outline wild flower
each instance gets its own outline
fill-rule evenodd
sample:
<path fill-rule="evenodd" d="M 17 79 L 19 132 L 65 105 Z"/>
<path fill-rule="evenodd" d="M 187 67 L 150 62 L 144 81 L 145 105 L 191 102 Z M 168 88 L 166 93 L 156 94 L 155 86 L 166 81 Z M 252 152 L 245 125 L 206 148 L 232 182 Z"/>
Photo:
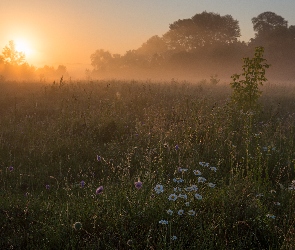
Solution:
<path fill-rule="evenodd" d="M 168 209 L 167 212 L 167 214 L 172 215 L 173 213 L 174 212 L 170 209 Z"/>
<path fill-rule="evenodd" d="M 97 188 L 96 191 L 96 195 L 101 194 L 103 191 L 103 186 L 101 186 Z"/>
<path fill-rule="evenodd" d="M 207 181 L 206 180 L 204 177 L 198 177 L 198 181 L 199 183 L 203 183 Z"/>
<path fill-rule="evenodd" d="M 187 199 L 187 195 L 185 194 L 179 194 L 178 197 L 180 198 Z"/>
<path fill-rule="evenodd" d="M 159 184 L 157 184 L 154 189 L 157 194 L 163 193 L 164 190 L 163 185 Z"/>
<path fill-rule="evenodd" d="M 174 177 L 173 182 L 180 183 L 184 182 L 184 180 L 180 178 L 175 178 Z"/>
<path fill-rule="evenodd" d="M 183 189 L 179 187 L 175 187 L 174 190 L 176 192 L 181 192 L 182 190 Z"/>
<path fill-rule="evenodd" d="M 201 200 L 202 200 L 202 195 L 201 195 L 197 193 L 196 192 L 195 197 L 196 199 Z"/>
<path fill-rule="evenodd" d="M 97 161 L 101 161 L 101 156 L 97 155 Z"/>
<path fill-rule="evenodd" d="M 140 189 L 141 189 L 143 184 L 142 183 L 141 181 L 138 181 L 134 183 L 135 187 L 135 188 Z"/>
<path fill-rule="evenodd" d="M 291 184 L 288 188 L 288 190 L 294 190 L 295 188 L 295 181 L 294 179 L 291 183 Z"/>
<path fill-rule="evenodd" d="M 178 196 L 174 193 L 175 194 L 169 194 L 171 195 L 167 198 L 171 201 L 175 201 L 176 200 Z"/>
<path fill-rule="evenodd" d="M 82 223 L 80 222 L 76 222 L 73 224 L 73 228 L 76 230 L 80 230 L 82 227 Z"/>
<path fill-rule="evenodd" d="M 185 191 L 197 191 L 198 189 L 196 185 L 192 185 L 192 186 L 184 188 Z"/>
<path fill-rule="evenodd" d="M 216 172 L 217 170 L 217 168 L 215 167 L 210 167 L 210 170 Z"/>
<path fill-rule="evenodd" d="M 197 213 L 193 210 L 189 210 L 188 213 L 188 215 L 193 216 Z"/>
<path fill-rule="evenodd" d="M 179 146 L 177 145 L 175 145 L 175 150 L 179 150 Z"/>
<path fill-rule="evenodd" d="M 164 220 L 160 220 L 159 223 L 163 225 L 167 225 L 168 223 L 168 221 Z"/>
<path fill-rule="evenodd" d="M 282 204 L 279 202 L 274 202 L 274 205 L 279 206 Z"/>
<path fill-rule="evenodd" d="M 267 214 L 266 217 L 273 219 L 277 218 L 276 217 L 275 215 L 271 214 Z"/>
<path fill-rule="evenodd" d="M 14 168 L 15 167 L 11 166 L 8 168 L 11 173 L 14 169 Z"/>
<path fill-rule="evenodd" d="M 80 183 L 80 186 L 83 188 L 85 185 L 85 181 L 82 180 Z"/>
<path fill-rule="evenodd" d="M 50 185 L 46 184 L 48 185 L 45 185 L 45 187 L 48 191 L 50 189 Z"/>
<path fill-rule="evenodd" d="M 181 173 L 188 171 L 188 169 L 184 168 L 178 168 L 178 172 L 183 172 Z"/>
<path fill-rule="evenodd" d="M 128 247 L 129 246 L 132 246 L 133 244 L 133 242 L 130 238 L 127 242 Z"/>
<path fill-rule="evenodd" d="M 194 170 L 193 173 L 198 176 L 202 175 L 201 171 L 197 170 Z"/>
<path fill-rule="evenodd" d="M 199 166 L 200 165 L 204 167 L 209 167 L 209 163 L 203 162 L 199 162 Z"/>
<path fill-rule="evenodd" d="M 184 214 L 184 210 L 180 209 L 178 212 L 178 216 L 179 214 L 180 216 Z"/>
<path fill-rule="evenodd" d="M 210 183 L 208 183 L 208 186 L 211 188 L 215 188 L 216 184 Z"/>
<path fill-rule="evenodd" d="M 172 241 L 177 240 L 177 236 L 173 235 L 175 236 L 171 236 L 171 240 L 174 240 Z"/>

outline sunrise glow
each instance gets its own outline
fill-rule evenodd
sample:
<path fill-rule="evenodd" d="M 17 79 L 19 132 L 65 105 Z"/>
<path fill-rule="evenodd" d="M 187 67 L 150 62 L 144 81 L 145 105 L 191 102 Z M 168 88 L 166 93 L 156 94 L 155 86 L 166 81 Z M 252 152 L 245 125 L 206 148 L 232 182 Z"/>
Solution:
<path fill-rule="evenodd" d="M 31 57 L 33 53 L 33 50 L 29 43 L 26 40 L 22 39 L 17 39 L 19 40 L 15 40 L 15 46 L 17 47 L 15 47 L 18 52 L 23 52 L 26 56 L 27 57 Z"/>

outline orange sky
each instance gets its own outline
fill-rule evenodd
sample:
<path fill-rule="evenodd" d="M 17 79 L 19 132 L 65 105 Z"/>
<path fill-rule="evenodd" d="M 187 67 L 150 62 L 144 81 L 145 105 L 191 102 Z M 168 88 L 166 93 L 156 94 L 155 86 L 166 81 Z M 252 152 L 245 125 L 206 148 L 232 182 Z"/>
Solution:
<path fill-rule="evenodd" d="M 113 53 L 124 54 L 127 50 L 136 49 L 149 38 L 154 35 L 163 35 L 169 28 L 169 24 L 179 19 L 189 18 L 198 13 L 205 11 L 218 13 L 222 15 L 230 14 L 239 21 L 242 35 L 241 40 L 247 41 L 254 35 L 251 18 L 265 11 L 272 11 L 288 20 L 290 25 L 295 24 L 295 16 L 293 12 L 295 5 L 295 0 L 283 0 L 279 1 L 269 0 L 228 0 L 224 1 L 216 0 L 161 0 L 138 1 L 130 0 L 52 0 L 48 1 L 32 0 L 1 0 L 0 5 L 2 12 L 0 16 L 0 46 L 1 50 L 11 40 L 25 42 L 32 52 L 27 54 L 27 61 L 35 66 L 40 67 L 45 65 L 54 66 L 61 64 L 65 65 L 69 68 L 91 69 L 90 62 L 90 55 L 97 49 L 105 49 Z"/>

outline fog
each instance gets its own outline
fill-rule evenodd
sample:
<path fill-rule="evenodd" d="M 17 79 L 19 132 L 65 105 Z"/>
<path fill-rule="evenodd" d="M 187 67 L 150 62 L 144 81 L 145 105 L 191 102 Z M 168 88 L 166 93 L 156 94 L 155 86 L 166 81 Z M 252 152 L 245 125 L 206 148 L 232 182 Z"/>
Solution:
<path fill-rule="evenodd" d="M 253 58 L 256 47 L 264 47 L 264 58 L 271 67 L 265 72 L 268 79 L 274 81 L 292 81 L 295 76 L 295 25 L 289 25 L 287 20 L 273 12 L 263 12 L 256 17 L 252 18 L 253 28 L 256 34 L 249 42 L 239 41 L 240 33 L 239 22 L 230 15 L 222 15 L 210 12 L 203 12 L 190 18 L 176 21 L 169 25 L 169 30 L 161 36 L 156 35 L 151 37 L 138 48 L 127 51 L 123 54 L 115 54 L 106 49 L 100 48 L 94 51 L 89 57 L 89 64 L 81 64 L 77 63 L 38 67 L 31 65 L 26 61 L 25 54 L 16 50 L 14 42 L 10 40 L 8 45 L 4 47 L 0 59 L 0 81 L 10 80 L 37 81 L 43 82 L 81 80 L 112 79 L 127 79 L 166 81 L 171 79 L 193 81 L 200 81 L 206 79 L 210 79 L 214 81 L 229 81 L 234 73 L 241 73 L 243 64 L 243 57 Z"/>

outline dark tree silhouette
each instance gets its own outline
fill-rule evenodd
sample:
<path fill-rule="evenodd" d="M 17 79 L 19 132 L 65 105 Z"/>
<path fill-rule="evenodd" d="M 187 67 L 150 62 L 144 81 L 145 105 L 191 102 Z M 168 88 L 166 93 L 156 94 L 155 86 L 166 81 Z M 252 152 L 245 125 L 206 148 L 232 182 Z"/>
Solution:
<path fill-rule="evenodd" d="M 237 38 L 240 37 L 240 30 L 239 26 L 238 21 L 233 19 L 231 15 L 220 16 L 220 14 L 209 12 L 202 12 L 201 14 L 197 14 L 189 19 L 178 20 L 169 26 L 170 29 L 163 37 L 170 49 L 178 51 L 191 51 L 204 46 L 211 45 L 215 43 L 225 44 L 229 44 L 237 41 Z"/>
<path fill-rule="evenodd" d="M 256 17 L 252 18 L 253 27 L 255 32 L 255 36 L 257 37 L 259 36 L 263 36 L 267 35 L 275 30 L 282 29 L 284 29 L 288 27 L 288 22 L 282 17 L 278 15 L 273 12 L 263 12 Z"/>
<path fill-rule="evenodd" d="M 137 53 L 140 54 L 142 54 L 148 56 L 152 56 L 156 54 L 161 54 L 168 50 L 167 45 L 163 39 L 156 35 L 150 38 L 144 43 L 143 43 L 141 47 L 137 49 Z"/>

